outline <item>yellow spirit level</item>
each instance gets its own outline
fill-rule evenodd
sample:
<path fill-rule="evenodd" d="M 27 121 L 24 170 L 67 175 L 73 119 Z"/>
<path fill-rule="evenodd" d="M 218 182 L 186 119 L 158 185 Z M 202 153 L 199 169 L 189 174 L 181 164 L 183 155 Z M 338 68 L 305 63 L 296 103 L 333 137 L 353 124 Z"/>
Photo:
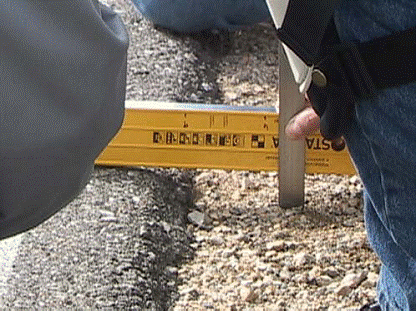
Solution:
<path fill-rule="evenodd" d="M 96 161 L 96 165 L 119 166 L 147 166 L 243 170 L 264 171 L 278 171 L 279 134 L 278 136 L 279 116 L 274 108 L 246 107 L 240 107 L 217 105 L 171 103 L 154 101 L 126 101 L 126 114 L 121 130 L 102 153 Z M 325 139 L 317 133 L 305 139 L 306 153 L 306 173 L 317 173 L 356 174 L 352 164 L 345 144 L 337 145 Z"/>

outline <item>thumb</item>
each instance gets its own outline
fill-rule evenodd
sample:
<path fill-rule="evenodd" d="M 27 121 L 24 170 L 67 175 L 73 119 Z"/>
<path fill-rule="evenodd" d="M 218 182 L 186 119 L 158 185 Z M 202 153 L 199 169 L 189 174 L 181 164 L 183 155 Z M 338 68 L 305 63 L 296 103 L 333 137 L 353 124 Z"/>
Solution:
<path fill-rule="evenodd" d="M 308 107 L 303 110 L 294 116 L 288 123 L 285 129 L 285 133 L 290 139 L 297 140 L 303 139 L 313 133 L 319 129 L 320 122 L 320 118 L 315 112 L 312 107 Z"/>

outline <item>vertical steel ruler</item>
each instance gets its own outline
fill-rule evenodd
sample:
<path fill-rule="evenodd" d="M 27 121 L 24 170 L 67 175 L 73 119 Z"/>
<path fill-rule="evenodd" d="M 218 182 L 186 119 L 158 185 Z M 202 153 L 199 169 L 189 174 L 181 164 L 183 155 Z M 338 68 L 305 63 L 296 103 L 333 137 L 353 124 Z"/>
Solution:
<path fill-rule="evenodd" d="M 288 208 L 298 206 L 302 206 L 304 202 L 305 155 L 305 144 L 303 140 L 297 141 L 290 140 L 285 133 L 285 127 L 291 118 L 304 107 L 304 100 L 303 96 L 299 91 L 299 87 L 295 81 L 285 52 L 281 43 L 279 49 L 279 203 L 281 207 Z"/>

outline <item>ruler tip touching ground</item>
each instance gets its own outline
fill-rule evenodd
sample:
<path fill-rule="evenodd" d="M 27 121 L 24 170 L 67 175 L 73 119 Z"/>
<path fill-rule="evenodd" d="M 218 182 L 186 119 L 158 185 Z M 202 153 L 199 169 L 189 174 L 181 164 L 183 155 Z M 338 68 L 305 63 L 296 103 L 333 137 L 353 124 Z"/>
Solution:
<path fill-rule="evenodd" d="M 299 88 L 295 81 L 282 45 L 280 45 L 279 50 L 279 142 L 279 203 L 281 207 L 288 208 L 298 206 L 303 206 L 304 202 L 304 187 L 305 165 L 305 145 L 303 140 L 299 141 L 290 140 L 285 133 L 285 127 L 289 120 L 299 111 L 304 107 L 304 100 L 303 95 L 299 93 Z"/>

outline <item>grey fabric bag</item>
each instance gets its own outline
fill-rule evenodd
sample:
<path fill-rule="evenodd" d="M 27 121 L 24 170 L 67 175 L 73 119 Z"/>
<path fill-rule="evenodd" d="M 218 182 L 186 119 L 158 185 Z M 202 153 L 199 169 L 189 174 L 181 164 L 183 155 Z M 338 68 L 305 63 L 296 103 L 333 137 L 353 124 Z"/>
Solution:
<path fill-rule="evenodd" d="M 0 2 L 0 215 L 0 239 L 31 229 L 51 216 L 76 197 L 88 181 L 96 158 L 120 128 L 124 113 L 128 35 L 120 18 L 109 8 L 93 0 L 13 0 Z"/>

